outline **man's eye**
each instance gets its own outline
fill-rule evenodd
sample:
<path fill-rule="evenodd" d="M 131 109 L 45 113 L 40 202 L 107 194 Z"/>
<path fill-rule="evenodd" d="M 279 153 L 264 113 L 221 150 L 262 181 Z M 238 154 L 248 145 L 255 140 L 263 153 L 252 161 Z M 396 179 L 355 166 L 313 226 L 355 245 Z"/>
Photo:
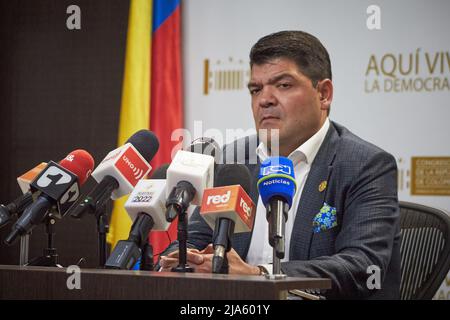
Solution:
<path fill-rule="evenodd" d="M 287 89 L 285 88 L 290 88 L 291 86 L 291 84 L 289 83 L 279 83 L 278 86 L 280 88 Z"/>
<path fill-rule="evenodd" d="M 253 95 L 259 92 L 261 90 L 258 88 L 253 88 L 249 90 L 251 95 Z"/>

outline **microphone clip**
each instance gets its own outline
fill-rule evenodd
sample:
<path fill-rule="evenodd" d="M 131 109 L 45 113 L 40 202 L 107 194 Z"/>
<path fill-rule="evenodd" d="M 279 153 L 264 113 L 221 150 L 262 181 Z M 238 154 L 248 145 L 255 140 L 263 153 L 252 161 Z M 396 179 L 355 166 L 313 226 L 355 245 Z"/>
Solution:
<path fill-rule="evenodd" d="M 166 220 L 171 223 L 175 218 L 181 214 L 185 213 L 189 206 L 195 195 L 196 190 L 190 182 L 184 181 L 180 181 L 172 190 L 167 199 L 166 204 Z"/>

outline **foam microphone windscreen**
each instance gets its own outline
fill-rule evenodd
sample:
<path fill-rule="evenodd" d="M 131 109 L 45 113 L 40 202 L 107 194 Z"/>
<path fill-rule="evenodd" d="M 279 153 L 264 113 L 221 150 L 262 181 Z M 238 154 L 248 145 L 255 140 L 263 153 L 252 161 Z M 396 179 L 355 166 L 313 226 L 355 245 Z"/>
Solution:
<path fill-rule="evenodd" d="M 166 179 L 167 175 L 168 166 L 169 168 L 170 164 L 168 163 L 161 165 L 159 168 L 154 171 L 151 177 L 151 179 Z"/>
<path fill-rule="evenodd" d="M 131 143 L 149 164 L 152 160 L 159 148 L 159 143 L 158 139 L 154 133 L 146 129 L 142 129 L 133 134 L 125 143 Z"/>
<path fill-rule="evenodd" d="M 192 141 L 190 145 L 188 146 L 187 151 L 207 155 L 214 157 L 215 161 L 216 164 L 220 163 L 222 158 L 221 149 L 219 145 L 213 138 L 207 137 L 201 137 Z"/>
<path fill-rule="evenodd" d="M 222 164 L 217 167 L 215 178 L 214 187 L 228 186 L 233 185 L 240 185 L 244 189 L 247 194 L 250 194 L 251 186 L 251 175 L 249 169 L 245 165 L 241 164 Z"/>
<path fill-rule="evenodd" d="M 83 185 L 92 172 L 94 165 L 94 159 L 87 151 L 80 149 L 73 151 L 69 154 L 62 160 L 59 163 L 60 165 L 68 170 L 77 176 L 80 186 Z"/>

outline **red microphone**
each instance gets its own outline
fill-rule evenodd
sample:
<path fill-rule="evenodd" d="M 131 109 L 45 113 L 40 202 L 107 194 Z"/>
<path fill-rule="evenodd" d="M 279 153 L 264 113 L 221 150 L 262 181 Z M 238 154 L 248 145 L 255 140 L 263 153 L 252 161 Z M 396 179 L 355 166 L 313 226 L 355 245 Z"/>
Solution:
<path fill-rule="evenodd" d="M 30 185 L 31 192 L 35 193 L 39 191 L 39 195 L 35 201 L 25 209 L 22 215 L 13 226 L 11 232 L 5 240 L 5 243 L 12 244 L 17 238 L 20 235 L 28 234 L 35 226 L 39 224 L 46 218 L 49 211 L 51 211 L 53 216 L 60 218 L 64 216 L 79 196 L 79 186 L 86 181 L 93 169 L 94 165 L 94 161 L 91 155 L 87 152 L 83 150 L 75 150 L 58 164 L 51 160 L 43 171 L 34 179 Z"/>
<path fill-rule="evenodd" d="M 228 263 L 226 258 L 226 254 L 231 248 L 231 238 L 234 233 L 250 232 L 254 223 L 256 208 L 248 194 L 251 182 L 251 176 L 248 168 L 240 164 L 226 164 L 218 167 L 216 178 L 216 185 L 221 186 L 204 190 L 200 214 L 210 227 L 214 230 L 213 239 L 214 254 L 212 264 L 212 273 L 228 273 Z"/>
<path fill-rule="evenodd" d="M 89 176 L 90 176 L 94 167 L 94 160 L 92 156 L 86 151 L 82 149 L 77 149 L 67 155 L 64 159 L 59 162 L 59 164 L 71 172 L 75 174 L 78 178 L 78 182 L 80 186 L 84 184 Z"/>

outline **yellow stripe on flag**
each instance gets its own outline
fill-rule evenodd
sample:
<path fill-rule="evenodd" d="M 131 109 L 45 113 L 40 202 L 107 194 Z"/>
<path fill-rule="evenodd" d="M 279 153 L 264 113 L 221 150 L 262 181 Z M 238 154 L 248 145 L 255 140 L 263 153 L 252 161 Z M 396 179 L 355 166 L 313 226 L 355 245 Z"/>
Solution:
<path fill-rule="evenodd" d="M 131 0 L 130 3 L 127 39 L 125 64 L 119 127 L 118 146 L 123 145 L 128 138 L 137 131 L 141 129 L 149 129 L 150 117 L 150 103 L 151 45 L 152 7 L 152 0 Z M 125 210 L 124 205 L 128 197 L 127 195 L 115 201 L 111 219 L 110 228 L 107 241 L 114 247 L 119 240 L 127 239 L 128 237 L 132 222 Z"/>

